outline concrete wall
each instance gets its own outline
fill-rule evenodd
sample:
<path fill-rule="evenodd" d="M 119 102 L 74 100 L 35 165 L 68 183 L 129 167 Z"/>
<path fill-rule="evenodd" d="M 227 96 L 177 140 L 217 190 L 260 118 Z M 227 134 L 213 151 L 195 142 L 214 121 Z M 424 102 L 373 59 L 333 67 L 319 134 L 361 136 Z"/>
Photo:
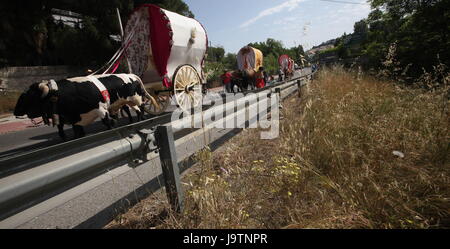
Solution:
<path fill-rule="evenodd" d="M 0 88 L 5 88 L 9 90 L 15 90 L 20 91 L 24 90 L 33 83 L 38 82 L 42 80 L 46 80 L 50 79 L 59 80 L 65 78 L 77 76 L 82 76 L 86 75 L 85 71 L 81 68 L 72 67 L 68 66 L 40 66 L 38 67 L 9 67 L 0 69 Z"/>

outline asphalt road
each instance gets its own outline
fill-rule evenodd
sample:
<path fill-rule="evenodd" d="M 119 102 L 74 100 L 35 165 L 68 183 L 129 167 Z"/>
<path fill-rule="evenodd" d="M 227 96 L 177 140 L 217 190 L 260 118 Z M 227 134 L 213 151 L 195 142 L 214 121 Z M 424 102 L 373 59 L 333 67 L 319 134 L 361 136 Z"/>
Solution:
<path fill-rule="evenodd" d="M 12 156 L 13 155 L 25 153 L 33 150 L 47 147 L 62 142 L 62 141 L 57 132 L 57 127 L 41 126 L 29 128 L 23 130 L 0 135 L 0 159 Z M 105 126 L 100 122 L 97 122 L 84 128 L 87 135 L 105 130 Z M 305 70 L 295 72 L 294 77 L 298 77 L 310 73 L 310 69 L 303 69 Z M 73 137 L 73 134 L 71 126 L 65 126 L 65 131 L 68 138 Z M 170 122 L 170 116 L 168 116 L 164 119 L 158 121 L 160 122 L 155 122 L 156 125 Z M 122 118 L 117 125 L 123 125 L 128 124 L 128 120 L 126 118 Z M 170 106 L 167 110 L 166 114 L 175 110 L 175 106 Z M 208 94 L 203 101 L 207 101 L 215 98 Z M 183 136 L 185 132 L 174 135 L 176 139 Z M 230 96 L 233 94 L 227 94 Z"/>

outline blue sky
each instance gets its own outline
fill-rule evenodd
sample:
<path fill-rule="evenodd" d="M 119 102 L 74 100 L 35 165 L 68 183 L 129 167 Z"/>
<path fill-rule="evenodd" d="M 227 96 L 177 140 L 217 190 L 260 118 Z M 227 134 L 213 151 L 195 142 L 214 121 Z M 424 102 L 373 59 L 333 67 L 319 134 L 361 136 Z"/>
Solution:
<path fill-rule="evenodd" d="M 306 49 L 330 39 L 336 38 L 344 33 L 351 33 L 355 22 L 367 17 L 370 11 L 370 6 L 363 0 L 344 0 L 348 2 L 364 3 L 362 4 L 352 4 L 340 3 L 317 0 L 184 0 L 194 14 L 196 19 L 204 25 L 207 31 L 209 39 L 213 46 L 223 46 L 227 52 L 236 53 L 242 47 L 251 42 L 259 42 L 271 38 L 282 41 L 285 47 L 290 47 L 301 44 Z"/>

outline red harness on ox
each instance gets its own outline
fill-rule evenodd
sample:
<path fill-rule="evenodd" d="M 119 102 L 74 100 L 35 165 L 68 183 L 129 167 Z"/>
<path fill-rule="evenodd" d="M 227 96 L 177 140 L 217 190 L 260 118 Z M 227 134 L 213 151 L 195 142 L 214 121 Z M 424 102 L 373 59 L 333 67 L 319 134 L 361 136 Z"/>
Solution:
<path fill-rule="evenodd" d="M 105 102 L 108 102 L 110 100 L 110 96 L 108 91 L 106 90 L 102 91 L 101 92 L 101 93 Z"/>
<path fill-rule="evenodd" d="M 105 102 L 109 105 L 110 103 L 110 97 L 109 93 L 106 88 L 96 77 L 92 76 L 87 76 L 88 79 L 93 83 L 94 83 L 97 88 L 98 88 L 102 95 Z"/>

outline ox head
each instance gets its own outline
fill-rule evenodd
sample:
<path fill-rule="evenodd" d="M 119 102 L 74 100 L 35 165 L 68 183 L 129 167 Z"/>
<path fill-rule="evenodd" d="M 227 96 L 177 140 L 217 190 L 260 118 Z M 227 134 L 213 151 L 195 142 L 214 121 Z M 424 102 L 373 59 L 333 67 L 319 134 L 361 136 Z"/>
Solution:
<path fill-rule="evenodd" d="M 256 75 L 256 71 L 252 68 L 249 68 L 245 69 L 241 71 L 242 73 L 243 78 L 250 79 L 254 78 Z"/>
<path fill-rule="evenodd" d="M 39 83 L 35 83 L 30 86 L 29 89 L 25 90 L 20 96 L 16 104 L 14 112 L 14 116 L 20 116 L 27 115 L 30 119 L 36 118 L 42 116 L 46 116 L 46 111 L 48 108 L 48 101 L 49 88 L 46 81 Z"/>

